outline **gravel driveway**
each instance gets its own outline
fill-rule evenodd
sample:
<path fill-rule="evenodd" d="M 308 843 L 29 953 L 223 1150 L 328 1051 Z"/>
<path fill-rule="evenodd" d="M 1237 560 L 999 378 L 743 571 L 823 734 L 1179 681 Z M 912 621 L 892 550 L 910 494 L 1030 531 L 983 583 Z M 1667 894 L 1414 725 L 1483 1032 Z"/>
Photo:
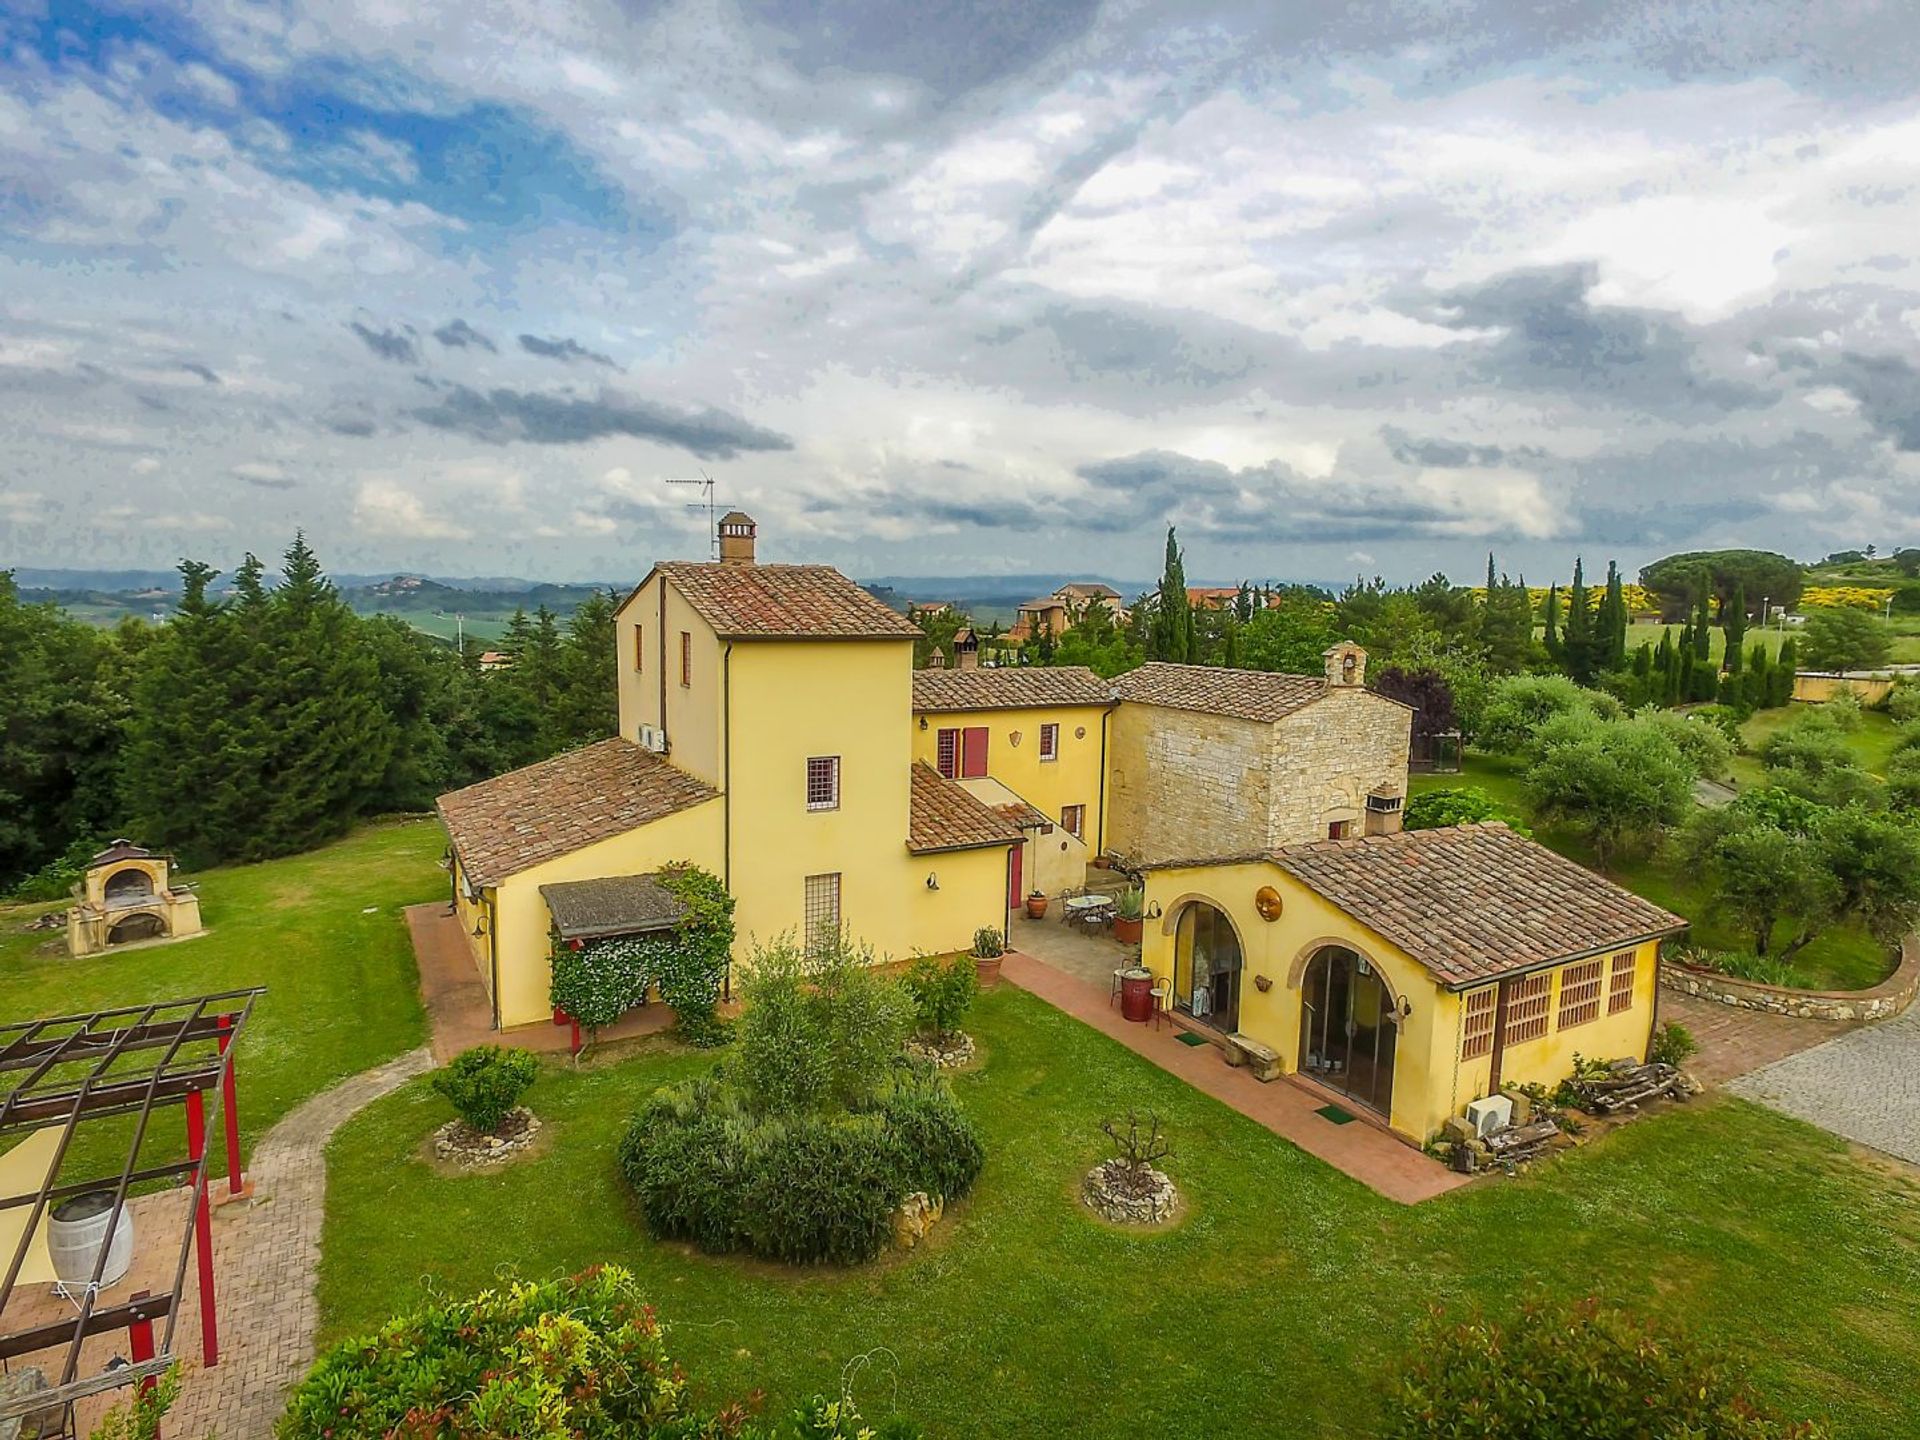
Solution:
<path fill-rule="evenodd" d="M 1732 1080 L 1726 1088 L 1842 1136 L 1920 1165 L 1920 1004 L 1893 1020 L 1866 1026 Z"/>

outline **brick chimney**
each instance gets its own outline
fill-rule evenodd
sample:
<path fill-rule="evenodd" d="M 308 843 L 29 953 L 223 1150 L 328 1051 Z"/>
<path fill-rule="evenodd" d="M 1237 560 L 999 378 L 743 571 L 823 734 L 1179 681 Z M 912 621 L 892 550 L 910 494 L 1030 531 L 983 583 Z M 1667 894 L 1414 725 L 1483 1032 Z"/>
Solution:
<path fill-rule="evenodd" d="M 1350 642 L 1342 642 L 1328 648 L 1324 653 L 1326 678 L 1329 686 L 1353 688 L 1364 685 L 1367 655 L 1364 649 Z"/>
<path fill-rule="evenodd" d="M 956 632 L 954 639 L 954 648 L 957 668 L 961 670 L 973 670 L 978 668 L 979 661 L 977 636 L 971 628 L 963 628 Z"/>
<path fill-rule="evenodd" d="M 755 563 L 756 523 L 745 513 L 735 510 L 723 516 L 718 523 L 719 553 L 720 563 L 730 565 L 751 565 Z"/>
<path fill-rule="evenodd" d="M 945 658 L 943 652 L 936 648 L 930 652 L 924 668 L 928 670 L 942 670 L 945 666 Z"/>

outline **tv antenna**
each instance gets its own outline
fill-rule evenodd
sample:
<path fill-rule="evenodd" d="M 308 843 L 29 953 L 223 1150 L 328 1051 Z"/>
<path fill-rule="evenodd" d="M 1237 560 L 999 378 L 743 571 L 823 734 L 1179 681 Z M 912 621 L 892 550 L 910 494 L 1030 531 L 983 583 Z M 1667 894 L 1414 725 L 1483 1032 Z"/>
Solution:
<path fill-rule="evenodd" d="M 699 479 L 688 477 L 668 477 L 666 483 L 674 485 L 689 485 L 699 487 L 703 498 L 699 502 L 689 503 L 685 508 L 692 511 L 705 510 L 708 524 L 710 560 L 719 559 L 719 546 L 717 528 L 717 501 L 715 493 L 715 480 L 702 469 Z"/>

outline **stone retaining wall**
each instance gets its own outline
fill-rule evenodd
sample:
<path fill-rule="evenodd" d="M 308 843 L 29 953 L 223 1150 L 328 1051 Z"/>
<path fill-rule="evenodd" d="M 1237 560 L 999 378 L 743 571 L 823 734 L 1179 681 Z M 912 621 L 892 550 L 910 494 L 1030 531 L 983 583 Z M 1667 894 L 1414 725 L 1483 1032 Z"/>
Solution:
<path fill-rule="evenodd" d="M 1660 982 L 1667 988 L 1732 1006 L 1796 1017 L 1844 1021 L 1865 1021 L 1889 1019 L 1905 1010 L 1920 990 L 1920 936 L 1909 936 L 1902 944 L 1900 961 L 1892 975 L 1875 987 L 1862 991 L 1812 991 L 1773 986 L 1663 960 L 1660 967 Z"/>

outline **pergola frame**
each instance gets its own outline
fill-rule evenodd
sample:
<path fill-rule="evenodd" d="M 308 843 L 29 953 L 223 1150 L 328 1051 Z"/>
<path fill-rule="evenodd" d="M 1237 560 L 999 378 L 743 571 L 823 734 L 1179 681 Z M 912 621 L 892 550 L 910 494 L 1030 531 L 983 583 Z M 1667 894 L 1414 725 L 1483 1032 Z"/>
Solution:
<path fill-rule="evenodd" d="M 65 1344 L 57 1379 L 46 1390 L 0 1400 L 0 1420 L 40 1412 L 137 1381 L 146 1386 L 175 1362 L 174 1338 L 189 1256 L 197 1254 L 203 1365 L 217 1364 L 218 1347 L 211 1237 L 205 1093 L 219 1090 L 224 1121 L 230 1193 L 238 1195 L 241 1185 L 233 1047 L 263 989 L 253 988 L 0 1025 L 0 1137 L 58 1126 L 61 1132 L 51 1161 L 35 1192 L 0 1195 L 0 1210 L 32 1207 L 0 1282 L 0 1325 L 39 1227 L 55 1202 L 84 1193 L 110 1190 L 114 1199 L 93 1272 L 71 1320 L 0 1332 L 0 1363 Z M 192 1190 L 170 1289 L 159 1294 L 140 1293 L 104 1308 L 96 1303 L 110 1248 L 133 1185 L 169 1179 Z M 73 1181 L 57 1181 L 75 1135 L 86 1121 L 133 1116 L 133 1136 L 117 1172 Z M 156 1110 L 178 1104 L 185 1108 L 186 1158 L 142 1166 L 139 1160 Z M 91 1377 L 79 1375 L 82 1346 L 90 1335 L 128 1329 L 132 1363 Z M 152 1327 L 165 1321 L 156 1347 Z"/>

